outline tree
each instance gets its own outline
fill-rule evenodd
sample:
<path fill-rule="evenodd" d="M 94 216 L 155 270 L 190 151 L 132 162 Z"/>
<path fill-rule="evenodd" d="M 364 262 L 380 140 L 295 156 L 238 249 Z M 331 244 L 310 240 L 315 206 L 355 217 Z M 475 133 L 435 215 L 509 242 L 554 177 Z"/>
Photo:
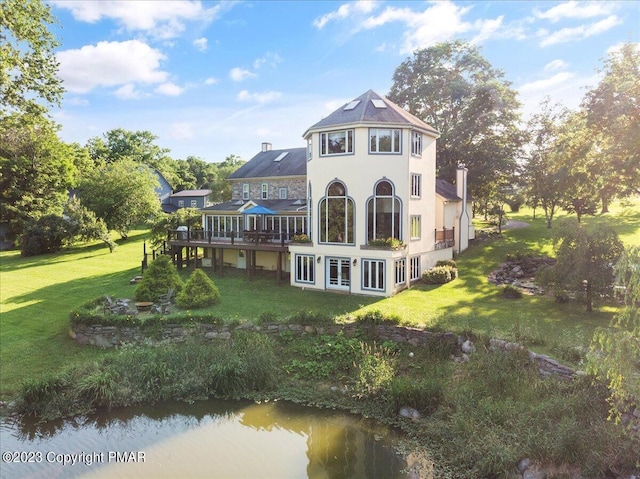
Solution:
<path fill-rule="evenodd" d="M 598 141 L 601 160 L 597 163 L 602 212 L 607 212 L 609 203 L 615 196 L 628 196 L 640 192 L 640 117 L 640 47 L 632 42 L 623 45 L 619 51 L 612 52 L 606 60 L 602 72 L 604 76 L 596 88 L 588 92 L 582 104 L 587 113 L 589 125 Z"/>
<path fill-rule="evenodd" d="M 151 242 L 154 247 L 159 247 L 167 238 L 167 232 L 171 230 L 175 231 L 180 226 L 186 226 L 190 229 L 198 228 L 202 229 L 202 214 L 198 209 L 192 208 L 181 208 L 171 214 L 160 213 L 151 221 Z"/>
<path fill-rule="evenodd" d="M 182 308 L 203 308 L 215 305 L 220 302 L 220 294 L 216 285 L 202 269 L 195 269 L 190 276 L 181 292 L 176 297 L 176 303 Z"/>
<path fill-rule="evenodd" d="M 437 144 L 437 167 L 439 176 L 453 182 L 457 165 L 463 161 L 469 171 L 469 190 L 476 199 L 486 204 L 487 185 L 491 184 L 496 173 L 516 173 L 516 160 L 523 141 L 522 134 L 518 127 L 520 105 L 516 98 L 516 93 L 504 79 L 504 73 L 493 68 L 482 56 L 478 48 L 465 42 L 457 41 L 438 44 L 430 48 L 418 50 L 395 70 L 389 99 L 403 107 L 440 131 L 441 136 Z"/>
<path fill-rule="evenodd" d="M 588 370 L 597 377 L 607 382 L 611 394 L 610 398 L 612 416 L 620 420 L 628 401 L 640 401 L 640 247 L 636 246 L 626 250 L 616 265 L 615 269 L 617 281 L 624 293 L 624 299 L 623 304 L 612 320 L 608 328 L 599 328 L 595 331 L 591 347 Z"/>
<path fill-rule="evenodd" d="M 542 268 L 536 276 L 536 280 L 544 285 L 554 287 L 558 298 L 564 297 L 566 293 L 575 294 L 577 298 L 582 298 L 589 313 L 593 310 L 593 304 L 596 299 L 611 293 L 614 282 L 613 266 L 619 259 L 623 251 L 623 246 L 614 229 L 604 223 L 599 223 L 590 227 L 571 221 L 562 221 L 554 238 L 554 248 L 557 261 L 555 265 Z"/>
<path fill-rule="evenodd" d="M 131 226 L 146 221 L 159 211 L 160 203 L 154 190 L 158 185 L 158 181 L 149 167 L 127 159 L 122 160 L 96 168 L 83 178 L 77 188 L 77 194 L 84 205 L 106 224 L 108 229 L 117 231 L 125 239 Z"/>
<path fill-rule="evenodd" d="M 48 28 L 56 22 L 50 7 L 39 0 L 4 0 L 0 5 L 0 119 L 15 113 L 39 116 L 46 112 L 46 108 L 39 102 L 43 101 L 51 105 L 59 105 L 64 91 L 60 80 L 57 76 L 58 64 L 53 51 L 59 44 Z"/>
<path fill-rule="evenodd" d="M 59 252 L 69 235 L 68 228 L 68 224 L 61 216 L 50 214 L 43 216 L 36 220 L 29 221 L 25 226 L 23 236 L 21 240 L 21 252 L 22 256 L 34 256 L 49 253 Z"/>
<path fill-rule="evenodd" d="M 170 257 L 166 255 L 160 255 L 152 262 L 144 273 L 142 279 L 136 288 L 134 295 L 137 301 L 156 301 L 162 295 L 167 293 L 169 289 L 173 289 L 175 293 L 179 293 L 183 286 L 182 280 L 176 268 L 171 261 Z"/>
<path fill-rule="evenodd" d="M 106 225 L 102 219 L 98 219 L 94 213 L 83 206 L 79 199 L 74 197 L 69 200 L 64 209 L 64 214 L 68 225 L 68 231 L 69 235 L 68 242 L 72 243 L 78 240 L 83 241 L 102 240 L 112 253 L 117 246 L 110 236 Z"/>
<path fill-rule="evenodd" d="M 217 171 L 217 173 L 214 181 L 209 183 L 209 187 L 212 191 L 211 200 L 215 202 L 220 202 L 230 200 L 232 196 L 232 187 L 230 183 L 227 179 L 231 174 L 246 162 L 236 155 L 230 154 L 223 162 L 215 163 Z"/>
<path fill-rule="evenodd" d="M 57 126 L 44 117 L 35 117 L 16 113 L 0 119 L 0 219 L 8 223 L 10 238 L 18 238 L 22 235 L 25 222 L 31 219 L 36 220 L 41 216 L 52 214 L 60 216 L 68 195 L 68 190 L 72 185 L 75 177 L 74 154 L 73 148 L 61 142 L 57 135 Z"/>

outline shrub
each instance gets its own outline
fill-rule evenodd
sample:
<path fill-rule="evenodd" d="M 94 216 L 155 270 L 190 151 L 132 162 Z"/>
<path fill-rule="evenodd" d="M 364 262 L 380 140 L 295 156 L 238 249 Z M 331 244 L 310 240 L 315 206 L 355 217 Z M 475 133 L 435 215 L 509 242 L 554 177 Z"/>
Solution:
<path fill-rule="evenodd" d="M 405 246 L 401 240 L 391 237 L 385 238 L 387 239 L 381 238 L 377 238 L 368 242 L 368 246 L 390 248 L 388 249 L 396 250 L 401 248 Z"/>
<path fill-rule="evenodd" d="M 295 234 L 291 239 L 292 242 L 299 243 L 307 243 L 311 242 L 311 240 L 307 234 Z"/>
<path fill-rule="evenodd" d="M 384 347 L 373 344 L 361 343 L 361 355 L 354 365 L 356 370 L 355 388 L 356 394 L 360 397 L 379 397 L 386 390 L 393 379 L 396 368 L 396 359 L 392 351 Z"/>
<path fill-rule="evenodd" d="M 195 269 L 182 290 L 176 297 L 176 303 L 183 308 L 203 308 L 214 305 L 219 303 L 220 299 L 220 294 L 218 289 L 214 283 L 202 269 Z"/>
<path fill-rule="evenodd" d="M 444 284 L 449 282 L 457 278 L 458 274 L 457 268 L 449 266 L 437 266 L 433 268 L 424 272 L 422 276 L 422 281 L 428 284 Z"/>
<path fill-rule="evenodd" d="M 453 259 L 448 259 L 446 260 L 438 260 L 435 265 L 436 267 L 440 266 L 444 266 L 453 268 L 457 268 L 457 264 L 455 260 Z"/>
<path fill-rule="evenodd" d="M 138 301 L 156 301 L 161 295 L 166 294 L 169 288 L 173 288 L 176 293 L 181 291 L 183 284 L 177 270 L 168 255 L 161 255 L 152 262 L 144 273 L 141 281 L 138 285 L 135 292 L 135 299 Z"/>
<path fill-rule="evenodd" d="M 502 296 L 507 299 L 521 299 L 523 296 L 523 292 L 518 288 L 512 285 L 507 284 L 503 286 L 502 291 Z"/>
<path fill-rule="evenodd" d="M 47 215 L 40 218 L 36 221 L 28 224 L 25 229 L 21 244 L 21 252 L 22 256 L 34 256 L 49 253 L 57 252 L 62 248 L 63 244 L 68 237 L 68 224 L 62 217 L 54 215 Z"/>

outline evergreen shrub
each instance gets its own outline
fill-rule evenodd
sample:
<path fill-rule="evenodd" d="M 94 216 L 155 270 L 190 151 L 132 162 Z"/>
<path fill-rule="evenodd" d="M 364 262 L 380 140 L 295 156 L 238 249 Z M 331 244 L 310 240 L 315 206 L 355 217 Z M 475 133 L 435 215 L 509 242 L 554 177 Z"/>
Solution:
<path fill-rule="evenodd" d="M 135 297 L 136 301 L 156 301 L 161 295 L 166 294 L 170 287 L 178 294 L 182 289 L 183 283 L 176 268 L 172 263 L 171 259 L 166 255 L 160 255 L 149 265 L 135 291 Z"/>
<path fill-rule="evenodd" d="M 195 309 L 208 307 L 218 304 L 220 300 L 220 292 L 214 283 L 202 269 L 196 269 L 190 276 L 185 286 L 176 297 L 176 304 L 182 308 L 193 308 Z"/>
<path fill-rule="evenodd" d="M 449 282 L 457 278 L 458 274 L 457 268 L 450 266 L 436 266 L 429 270 L 425 271 L 422 275 L 422 281 L 428 284 L 444 284 Z"/>

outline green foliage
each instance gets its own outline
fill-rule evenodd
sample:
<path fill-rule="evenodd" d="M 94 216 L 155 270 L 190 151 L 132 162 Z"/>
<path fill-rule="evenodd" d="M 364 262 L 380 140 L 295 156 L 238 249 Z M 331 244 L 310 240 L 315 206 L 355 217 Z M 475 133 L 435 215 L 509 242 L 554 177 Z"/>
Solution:
<path fill-rule="evenodd" d="M 360 340 L 353 338 L 348 338 L 341 333 L 334 336 L 324 335 L 316 337 L 309 337 L 301 338 L 293 343 L 294 349 L 294 356 L 285 366 L 285 370 L 299 379 L 316 379 L 332 378 L 337 379 L 351 370 L 360 352 Z"/>
<path fill-rule="evenodd" d="M 0 5 L 0 19 L 2 43 L 0 47 L 0 117 L 4 117 L 9 111 L 17 111 L 23 114 L 41 116 L 46 110 L 41 101 L 54 105 L 59 105 L 64 91 L 61 79 L 57 76 L 58 64 L 54 51 L 59 44 L 48 27 L 58 22 L 51 13 L 51 7 L 40 0 L 5 0 Z"/>
<path fill-rule="evenodd" d="M 436 266 L 426 271 L 422 275 L 422 281 L 428 284 L 445 284 L 457 278 L 458 272 L 457 268 L 450 266 Z"/>
<path fill-rule="evenodd" d="M 90 171 L 81 180 L 77 188 L 77 194 L 84 205 L 106 224 L 108 229 L 117 231 L 122 237 L 126 238 L 131 225 L 142 223 L 159 211 L 160 205 L 154 190 L 157 186 L 158 182 L 151 169 L 145 165 L 129 160 L 124 159 L 113 163 L 105 164 Z"/>
<path fill-rule="evenodd" d="M 172 288 L 177 294 L 182 290 L 183 284 L 176 268 L 168 255 L 160 255 L 152 262 L 144 273 L 142 280 L 138 284 L 135 291 L 135 299 L 138 301 L 156 301 L 161 295 L 166 294 L 169 288 Z"/>
<path fill-rule="evenodd" d="M 219 303 L 220 299 L 220 292 L 209 276 L 201 269 L 195 269 L 187 281 L 184 287 L 176 297 L 176 303 L 182 308 L 193 308 L 195 309 L 208 307 Z"/>
<path fill-rule="evenodd" d="M 617 261 L 624 249 L 614 229 L 604 223 L 596 224 L 587 227 L 572 221 L 564 221 L 560 225 L 554 239 L 554 245 L 557 261 L 555 265 L 541 268 L 536 275 L 536 280 L 543 285 L 554 287 L 556 294 L 561 296 L 568 292 L 580 297 L 584 296 L 587 311 L 592 311 L 594 302 L 601 297 L 611 293 L 614 281 L 613 266 Z"/>
<path fill-rule="evenodd" d="M 201 229 L 201 225 L 202 217 L 200 212 L 194 208 L 180 208 L 175 212 L 168 214 L 159 212 L 151 222 L 151 242 L 155 248 L 159 246 L 167 239 L 167 232 L 170 230 L 175 231 L 180 226 L 186 226 L 190 229 Z"/>
<path fill-rule="evenodd" d="M 68 232 L 69 224 L 62 217 L 55 215 L 47 215 L 27 224 L 21 242 L 21 254 L 24 256 L 34 256 L 59 251 L 68 237 Z"/>
<path fill-rule="evenodd" d="M 371 398 L 378 397 L 382 397 L 386 395 L 386 391 L 394 377 L 396 366 L 396 362 L 395 353 L 387 348 L 378 345 L 374 343 L 370 344 L 362 342 L 360 345 L 361 350 L 357 361 L 354 365 L 355 371 L 355 382 L 354 386 L 355 392 L 358 397 L 366 397 Z"/>
<path fill-rule="evenodd" d="M 291 239 L 292 242 L 297 243 L 309 243 L 312 241 L 311 240 L 307 234 L 295 234 Z"/>
<path fill-rule="evenodd" d="M 79 199 L 74 197 L 69 200 L 65 206 L 64 211 L 69 227 L 69 235 L 68 242 L 72 243 L 77 239 L 83 241 L 98 240 L 102 240 L 112 253 L 116 249 L 117 245 L 110 237 L 106 225 L 103 220 L 97 218 L 94 213 L 83 206 Z"/>
<path fill-rule="evenodd" d="M 504 298 L 509 299 L 520 299 L 524 297 L 522 290 L 512 285 L 507 284 L 503 286 L 501 290 L 501 294 Z"/>
<path fill-rule="evenodd" d="M 402 248 L 406 245 L 402 241 L 396 238 L 392 237 L 385 238 L 379 238 L 370 240 L 368 243 L 369 246 L 378 247 L 382 247 L 387 248 L 393 250 L 397 250 Z"/>
<path fill-rule="evenodd" d="M 435 266 L 442 266 L 454 268 L 457 268 L 457 262 L 453 259 L 448 259 L 446 260 L 439 260 L 437 261 Z"/>
<path fill-rule="evenodd" d="M 424 414 L 430 414 L 434 412 L 442 405 L 445 396 L 444 391 L 445 383 L 443 379 L 433 374 L 430 374 L 418 379 L 406 376 L 398 376 L 394 377 L 389 385 L 388 395 L 393 411 L 397 411 L 401 408 L 407 406 L 417 410 Z"/>

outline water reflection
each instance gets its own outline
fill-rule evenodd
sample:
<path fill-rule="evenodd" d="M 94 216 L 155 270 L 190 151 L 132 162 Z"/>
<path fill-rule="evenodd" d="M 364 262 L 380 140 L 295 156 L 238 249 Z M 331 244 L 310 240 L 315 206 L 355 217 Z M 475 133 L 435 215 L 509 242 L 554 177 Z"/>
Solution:
<path fill-rule="evenodd" d="M 398 479 L 408 477 L 401 471 L 406 464 L 393 452 L 394 432 L 368 421 L 341 413 L 312 409 L 284 403 L 257 404 L 242 402 L 206 401 L 189 405 L 174 403 L 111 411 L 106 414 L 38 425 L 31 422 L 4 422 L 0 429 L 0 444 L 3 453 L 14 451 L 41 453 L 41 462 L 1 464 L 0 473 L 1 478 L 73 478 L 153 477 L 264 478 L 355 479 L 383 478 Z M 66 458 L 75 458 L 76 464 L 63 464 Z M 94 458 L 89 465 L 85 459 L 90 457 Z"/>

